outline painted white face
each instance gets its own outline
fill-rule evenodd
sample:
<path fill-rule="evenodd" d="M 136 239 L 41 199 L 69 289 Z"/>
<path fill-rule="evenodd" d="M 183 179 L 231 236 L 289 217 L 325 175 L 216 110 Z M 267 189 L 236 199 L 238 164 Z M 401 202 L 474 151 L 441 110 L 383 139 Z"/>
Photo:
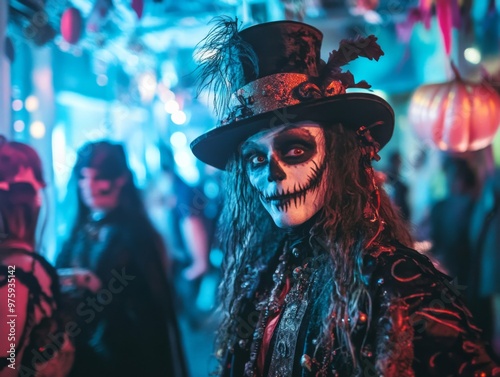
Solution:
<path fill-rule="evenodd" d="M 311 218 L 323 207 L 326 187 L 325 182 L 325 143 L 323 130 L 318 124 L 310 122 L 303 122 L 262 131 L 249 138 L 242 144 L 241 153 L 245 161 L 246 171 L 252 186 L 259 192 L 260 200 L 278 227 L 283 228 L 295 227 L 302 224 Z"/>

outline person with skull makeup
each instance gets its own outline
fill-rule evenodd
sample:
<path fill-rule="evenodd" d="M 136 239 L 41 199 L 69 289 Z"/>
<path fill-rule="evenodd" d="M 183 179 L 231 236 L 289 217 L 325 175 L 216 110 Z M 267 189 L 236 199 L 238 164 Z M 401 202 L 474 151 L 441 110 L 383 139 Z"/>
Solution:
<path fill-rule="evenodd" d="M 394 112 L 386 101 L 371 93 L 345 90 L 352 87 L 370 88 L 366 82 L 355 82 L 351 73 L 342 71 L 340 67 L 359 56 L 377 60 L 383 53 L 373 36 L 342 41 L 339 50 L 331 53 L 327 63 L 320 59 L 322 33 L 310 25 L 289 21 L 271 22 L 239 30 L 236 21 L 221 17 L 200 46 L 202 88 L 208 87 L 215 92 L 214 104 L 220 115 L 225 112 L 221 125 L 194 140 L 190 148 L 201 161 L 226 171 L 226 198 L 219 231 L 224 246 L 223 279 L 220 288 L 221 325 L 217 335 L 216 355 L 220 362 L 220 376 L 492 376 L 500 373 L 480 340 L 479 331 L 455 288 L 446 276 L 436 270 L 428 258 L 411 249 L 412 242 L 409 232 L 377 180 L 371 163 L 391 137 L 394 125 Z"/>
<path fill-rule="evenodd" d="M 104 141 L 85 144 L 79 151 L 73 175 L 78 185 L 77 191 L 78 209 L 74 227 L 55 263 L 61 276 L 68 318 L 76 323 L 79 330 L 73 338 L 76 350 L 75 363 L 70 376 L 134 377 L 143 375 L 152 376 L 187 376 L 170 285 L 167 279 L 167 267 L 166 253 L 160 237 L 150 222 L 138 190 L 134 185 L 132 173 L 128 167 L 122 145 Z M 88 278 L 77 279 L 82 275 Z"/>

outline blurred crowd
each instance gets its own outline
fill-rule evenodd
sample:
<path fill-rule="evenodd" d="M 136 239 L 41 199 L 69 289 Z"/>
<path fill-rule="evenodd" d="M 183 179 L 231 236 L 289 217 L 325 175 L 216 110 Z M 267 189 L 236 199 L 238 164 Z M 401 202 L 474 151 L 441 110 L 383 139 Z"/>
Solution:
<path fill-rule="evenodd" d="M 76 214 L 73 219 L 67 218 L 69 229 L 53 266 L 42 256 L 36 241 L 37 225 L 45 222 L 39 217 L 45 183 L 39 156 L 29 145 L 0 138 L 0 254 L 1 268 L 0 295 L 15 320 L 1 324 L 1 334 L 12 334 L 7 344 L 2 340 L 0 376 L 148 376 L 184 376 L 196 374 L 189 371 L 182 333 L 200 331 L 209 325 L 209 316 L 214 310 L 217 272 L 208 259 L 218 210 L 216 195 L 217 182 L 212 182 L 212 199 L 208 199 L 202 188 L 190 187 L 174 172 L 172 155 L 166 147 L 162 148 L 162 169 L 149 188 L 141 191 L 137 188 L 122 145 L 104 141 L 85 144 L 79 151 L 67 192 L 69 198 L 63 212 Z M 210 339 L 206 339 L 207 348 L 211 345 Z"/>
<path fill-rule="evenodd" d="M 494 169 L 491 146 L 481 151 L 462 154 L 438 154 L 439 167 L 434 173 L 444 183 L 442 193 L 435 199 L 430 201 L 430 207 L 422 212 L 418 220 L 411 212 L 411 192 L 419 189 L 410 185 L 411 179 L 404 179 L 404 162 L 399 151 L 390 155 L 385 184 L 394 203 L 400 210 L 402 216 L 410 222 L 416 242 L 415 248 L 429 257 L 440 270 L 450 276 L 455 288 L 465 299 L 478 327 L 482 329 L 483 338 L 493 351 L 496 356 L 500 358 L 500 276 L 497 272 L 500 268 L 499 240 L 500 228 L 500 171 Z M 425 152 L 413 166 L 410 175 L 415 180 L 422 179 L 419 172 L 427 167 L 421 160 L 426 158 Z"/>

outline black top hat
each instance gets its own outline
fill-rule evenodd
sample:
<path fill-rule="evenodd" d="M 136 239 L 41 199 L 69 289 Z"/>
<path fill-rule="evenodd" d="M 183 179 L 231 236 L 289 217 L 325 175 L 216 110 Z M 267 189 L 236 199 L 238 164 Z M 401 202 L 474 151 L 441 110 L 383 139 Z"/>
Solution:
<path fill-rule="evenodd" d="M 214 49 L 213 43 L 207 43 L 205 51 L 210 55 L 202 64 L 202 77 L 210 86 L 227 89 L 234 88 L 231 95 L 222 94 L 223 99 L 215 102 L 227 112 L 227 116 L 222 120 L 221 125 L 195 139 L 191 144 L 194 155 L 202 161 L 223 170 L 228 160 L 242 142 L 252 135 L 262 130 L 284 124 L 308 120 L 320 123 L 341 123 L 355 130 L 363 126 L 370 128 L 371 135 L 382 148 L 391 138 L 394 126 L 394 114 L 390 105 L 380 97 L 370 93 L 346 93 L 347 88 L 370 88 L 366 82 L 355 83 L 351 72 L 341 72 L 340 67 L 360 56 L 378 60 L 383 53 L 373 36 L 342 41 L 339 50 L 331 53 L 327 63 L 320 59 L 322 32 L 307 24 L 291 21 L 281 21 L 261 24 L 239 31 L 233 26 L 233 34 L 226 37 L 225 45 Z M 213 73 L 222 71 L 227 76 L 214 83 Z M 220 36 L 220 28 L 213 37 L 205 40 L 211 42 Z M 227 19 L 222 19 L 224 29 L 229 30 Z M 225 60 L 227 66 L 220 66 Z M 213 34 L 217 27 L 211 30 Z"/>

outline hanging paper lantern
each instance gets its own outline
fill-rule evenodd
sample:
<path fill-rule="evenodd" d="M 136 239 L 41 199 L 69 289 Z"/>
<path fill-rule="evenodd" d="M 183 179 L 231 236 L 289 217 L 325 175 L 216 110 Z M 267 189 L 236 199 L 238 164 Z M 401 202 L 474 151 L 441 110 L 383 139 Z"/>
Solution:
<path fill-rule="evenodd" d="M 83 21 L 80 11 L 76 8 L 70 7 L 64 11 L 61 20 L 60 28 L 62 37 L 70 44 L 76 44 L 79 40 L 81 36 L 82 31 Z"/>
<path fill-rule="evenodd" d="M 486 147 L 491 143 L 500 124 L 500 95 L 490 86 L 484 83 L 473 83 L 462 80 L 454 65 L 455 79 L 449 82 L 438 84 L 424 85 L 417 89 L 411 99 L 409 110 L 409 119 L 412 126 L 419 137 L 425 141 L 429 141 L 442 150 L 453 152 L 475 151 Z"/>
<path fill-rule="evenodd" d="M 144 6 L 144 0 L 132 0 L 131 8 L 132 6 L 132 8 L 135 12 L 136 13 L 139 20 L 142 18 Z"/>
<path fill-rule="evenodd" d="M 360 12 L 364 12 L 374 10 L 379 6 L 379 0 L 350 0 L 346 3 L 348 3 L 348 7 L 352 9 L 353 8 L 358 11 Z"/>
<path fill-rule="evenodd" d="M 375 11 L 379 5 L 379 0 L 348 0 L 347 4 L 349 12 L 354 16 L 362 16 L 367 23 L 374 24 L 381 24 L 383 20 L 382 19 L 379 13 Z"/>

